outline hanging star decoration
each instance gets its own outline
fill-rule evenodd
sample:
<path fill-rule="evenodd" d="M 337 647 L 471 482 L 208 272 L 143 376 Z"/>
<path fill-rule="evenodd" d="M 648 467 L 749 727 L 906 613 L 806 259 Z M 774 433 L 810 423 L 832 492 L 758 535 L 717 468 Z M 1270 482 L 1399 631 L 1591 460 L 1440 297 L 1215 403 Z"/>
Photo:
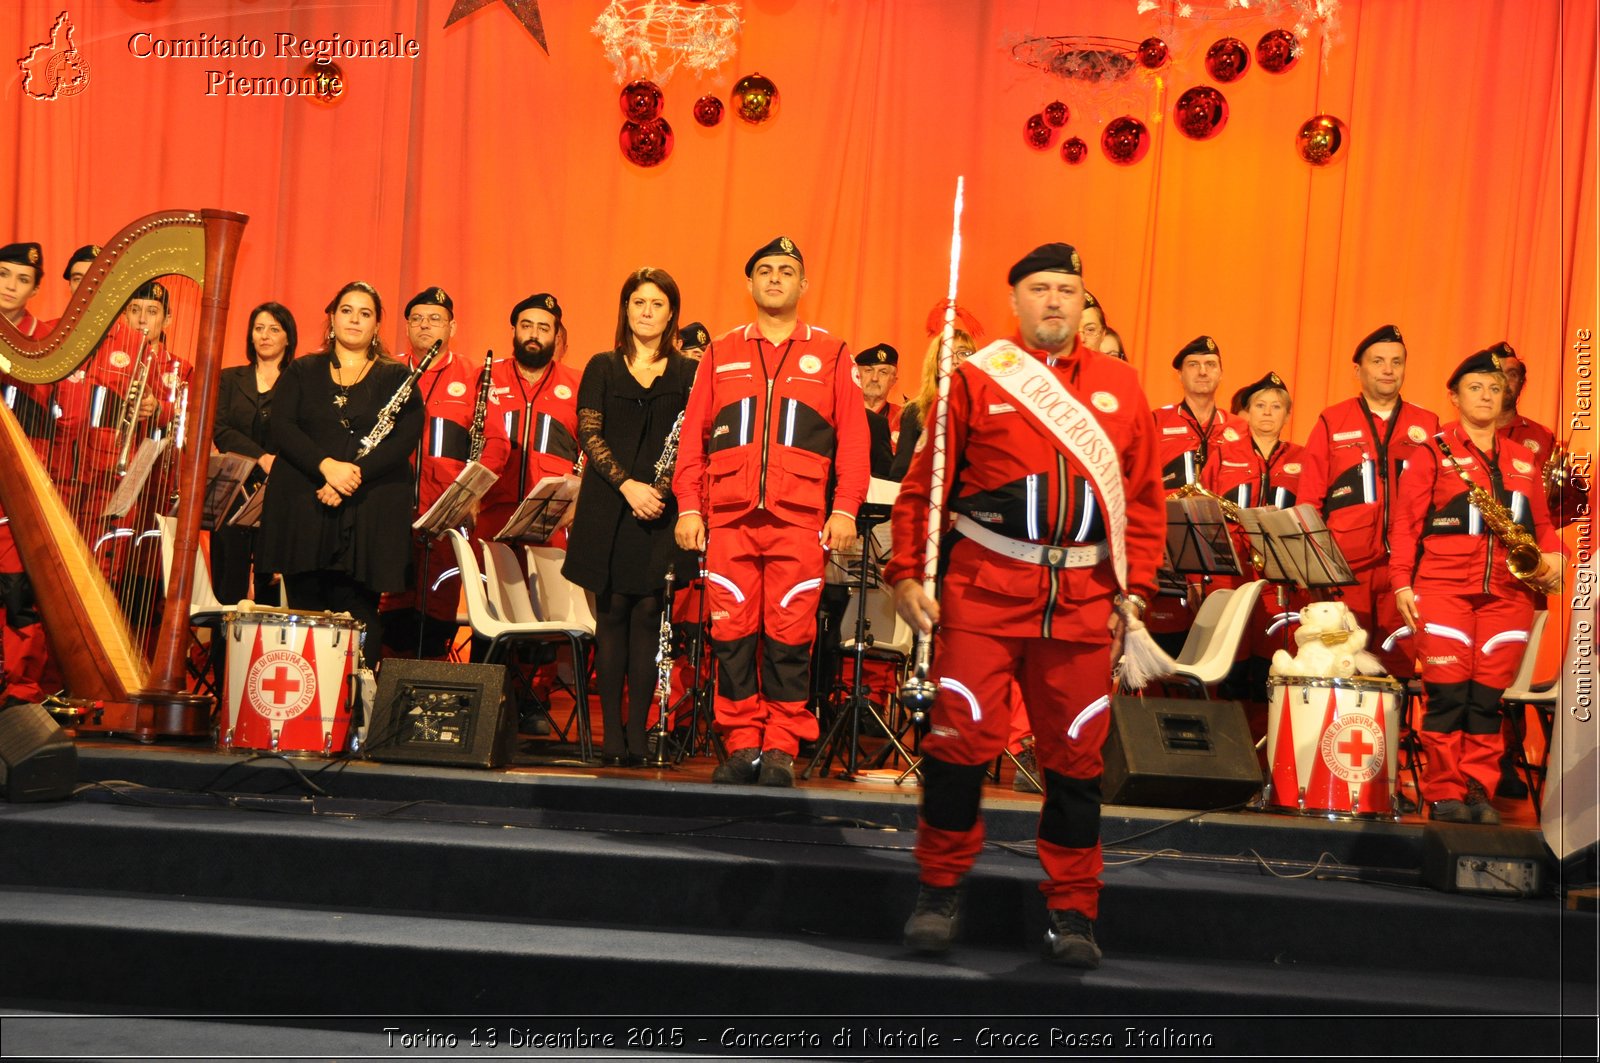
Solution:
<path fill-rule="evenodd" d="M 500 0 L 534 38 L 548 56 L 549 50 L 537 0 Z M 493 4 L 497 0 L 455 0 L 445 24 L 446 28 L 486 6 Z"/>

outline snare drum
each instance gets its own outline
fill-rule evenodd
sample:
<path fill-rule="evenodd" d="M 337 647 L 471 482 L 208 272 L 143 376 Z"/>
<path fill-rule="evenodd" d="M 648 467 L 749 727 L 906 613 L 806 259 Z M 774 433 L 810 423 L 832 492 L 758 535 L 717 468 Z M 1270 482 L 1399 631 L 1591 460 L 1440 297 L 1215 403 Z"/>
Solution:
<path fill-rule="evenodd" d="M 332 756 L 345 750 L 351 719 L 350 678 L 356 667 L 365 626 L 345 613 L 260 609 L 223 614 L 223 629 L 227 647 L 224 716 L 217 733 L 220 749 Z"/>
<path fill-rule="evenodd" d="M 1396 762 L 1403 689 L 1394 679 L 1367 677 L 1333 678 L 1268 676 L 1268 749 L 1271 759 L 1265 806 L 1272 809 L 1340 817 L 1396 818 Z"/>

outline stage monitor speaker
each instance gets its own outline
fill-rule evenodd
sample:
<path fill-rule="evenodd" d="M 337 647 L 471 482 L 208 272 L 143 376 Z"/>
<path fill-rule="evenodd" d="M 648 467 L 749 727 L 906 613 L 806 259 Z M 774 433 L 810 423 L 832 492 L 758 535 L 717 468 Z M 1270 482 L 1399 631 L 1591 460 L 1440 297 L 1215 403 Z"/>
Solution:
<path fill-rule="evenodd" d="M 1545 892 L 1546 873 L 1551 857 L 1539 832 L 1513 829 L 1492 829 L 1486 826 L 1430 822 L 1424 825 L 1422 852 L 1422 882 L 1441 891 L 1499 894 L 1520 897 L 1536 896 Z"/>
<path fill-rule="evenodd" d="M 77 748 L 40 704 L 20 704 L 0 712 L 0 796 L 11 802 L 61 800 L 71 796 L 77 781 Z"/>
<path fill-rule="evenodd" d="M 498 665 L 419 661 L 391 658 L 384 661 L 380 670 L 374 710 L 367 732 L 366 756 L 374 761 L 488 768 L 501 766 L 511 761 L 516 747 L 516 717 L 506 693 L 506 668 Z"/>
<path fill-rule="evenodd" d="M 1243 708 L 1238 702 L 1121 696 L 1113 698 L 1111 730 L 1104 748 L 1103 791 L 1106 804 L 1195 809 L 1219 809 L 1245 804 L 1262 789 L 1263 778 Z"/>

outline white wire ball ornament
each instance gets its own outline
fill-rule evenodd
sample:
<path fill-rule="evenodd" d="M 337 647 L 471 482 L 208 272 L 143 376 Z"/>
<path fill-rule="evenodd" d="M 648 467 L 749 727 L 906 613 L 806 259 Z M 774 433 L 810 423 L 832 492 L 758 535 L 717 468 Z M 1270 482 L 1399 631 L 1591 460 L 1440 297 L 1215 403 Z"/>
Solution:
<path fill-rule="evenodd" d="M 610 0 L 591 28 L 613 68 L 618 84 L 643 79 L 663 86 L 680 66 L 700 76 L 712 73 L 736 53 L 741 20 L 741 8 L 739 2 L 695 3 L 681 0 Z"/>

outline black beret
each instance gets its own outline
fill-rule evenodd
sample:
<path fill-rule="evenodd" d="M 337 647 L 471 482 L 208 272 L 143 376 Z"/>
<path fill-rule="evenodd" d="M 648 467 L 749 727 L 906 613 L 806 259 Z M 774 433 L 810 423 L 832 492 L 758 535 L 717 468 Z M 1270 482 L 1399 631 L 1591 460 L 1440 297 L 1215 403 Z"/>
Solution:
<path fill-rule="evenodd" d="M 453 319 L 453 300 L 442 287 L 432 287 L 423 290 L 413 297 L 405 306 L 404 317 L 409 318 L 413 309 L 419 305 L 434 305 L 443 307 Z"/>
<path fill-rule="evenodd" d="M 1191 355 L 1217 354 L 1220 361 L 1220 351 L 1214 339 L 1208 335 L 1201 335 L 1192 340 L 1173 357 L 1172 364 L 1173 369 L 1180 369 L 1185 358 Z"/>
<path fill-rule="evenodd" d="M 754 267 L 759 260 L 765 257 L 782 255 L 792 257 L 804 267 L 803 257 L 797 246 L 786 236 L 779 236 L 755 251 L 748 259 L 745 265 L 744 274 L 748 277 L 752 275 Z"/>
<path fill-rule="evenodd" d="M 548 293 L 538 293 L 527 297 L 513 307 L 510 316 L 510 323 L 514 328 L 521 313 L 530 309 L 539 309 L 544 310 L 553 315 L 559 324 L 562 318 L 562 310 L 556 297 Z"/>
<path fill-rule="evenodd" d="M 170 310 L 168 287 L 158 280 L 150 280 L 141 285 L 130 297 L 130 301 L 135 299 L 156 301 L 160 303 L 164 310 Z"/>
<path fill-rule="evenodd" d="M 899 356 L 897 350 L 887 343 L 880 343 L 857 353 L 854 358 L 855 364 L 859 366 L 878 365 L 897 365 Z"/>
<path fill-rule="evenodd" d="M 1501 359 L 1514 358 L 1520 361 L 1525 361 L 1513 347 L 1506 341 L 1502 340 L 1489 348 L 1492 351 Z"/>
<path fill-rule="evenodd" d="M 1091 291 L 1085 290 L 1085 307 L 1100 309 L 1100 305 L 1098 300 Z"/>
<path fill-rule="evenodd" d="M 689 349 L 702 349 L 708 347 L 711 339 L 708 329 L 703 323 L 696 321 L 681 327 L 679 331 L 682 347 Z"/>
<path fill-rule="evenodd" d="M 0 262 L 32 266 L 36 269 L 36 278 L 42 276 L 43 262 L 41 245 L 35 242 L 19 242 L 0 247 Z"/>
<path fill-rule="evenodd" d="M 1454 371 L 1448 379 L 1447 387 L 1453 391 L 1463 376 L 1473 373 L 1504 373 L 1500 358 L 1499 345 L 1476 352 L 1466 358 Z"/>
<path fill-rule="evenodd" d="M 1012 266 L 1008 274 L 1008 284 L 1014 286 L 1023 278 L 1037 272 L 1050 271 L 1082 276 L 1081 260 L 1073 245 L 1057 242 L 1044 244 L 1034 249 Z"/>
<path fill-rule="evenodd" d="M 1236 392 L 1232 399 L 1231 410 L 1234 414 L 1242 413 L 1250 403 L 1251 399 L 1256 392 L 1272 389 L 1282 390 L 1288 396 L 1289 389 L 1282 379 L 1274 372 L 1270 372 L 1257 381 L 1247 385 Z"/>
<path fill-rule="evenodd" d="M 1404 340 L 1397 326 L 1390 324 L 1386 324 L 1373 331 L 1359 342 L 1352 359 L 1353 363 L 1359 363 L 1365 350 L 1377 343 L 1398 343 L 1404 346 Z"/>
<path fill-rule="evenodd" d="M 74 251 L 67 263 L 62 275 L 64 280 L 70 280 L 73 266 L 80 262 L 91 262 L 98 257 L 102 250 L 99 245 L 88 244 L 81 247 Z"/>

